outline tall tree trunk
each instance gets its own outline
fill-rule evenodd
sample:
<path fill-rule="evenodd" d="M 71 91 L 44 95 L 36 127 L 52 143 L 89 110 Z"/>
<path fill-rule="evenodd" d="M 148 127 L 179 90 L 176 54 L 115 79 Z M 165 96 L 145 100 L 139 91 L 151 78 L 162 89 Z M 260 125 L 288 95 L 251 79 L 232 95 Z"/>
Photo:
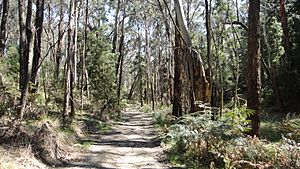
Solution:
<path fill-rule="evenodd" d="M 55 54 L 55 49 L 52 49 L 53 48 L 55 47 L 55 37 L 54 32 L 51 26 L 52 26 L 52 20 L 53 22 L 51 15 L 52 17 L 52 0 L 49 0 L 47 3 L 47 11 L 48 19 L 47 17 L 48 23 L 47 32 L 51 32 L 52 34 L 52 36 L 49 35 L 51 34 L 47 34 L 47 39 L 48 43 L 46 43 L 46 50 L 47 48 L 51 57 L 45 58 L 46 62 L 44 67 L 41 67 L 41 71 L 43 75 L 42 83 L 43 87 L 44 94 L 45 100 L 45 105 L 47 109 L 48 105 L 48 104 L 50 100 L 48 94 L 49 86 L 50 82 L 48 78 L 49 78 L 49 66 L 50 60 L 55 60 L 56 55 Z M 50 50 L 51 48 L 51 53 L 50 54 Z"/>
<path fill-rule="evenodd" d="M 211 2 L 208 2 L 208 0 L 205 0 L 205 12 L 206 24 L 206 29 L 207 35 L 206 33 L 207 45 L 207 51 L 208 67 L 207 75 L 208 81 L 209 83 L 212 84 L 212 64 L 211 47 L 211 12 L 210 10 Z M 210 90 L 212 90 L 212 85 L 211 85 L 210 86 Z"/>
<path fill-rule="evenodd" d="M 173 106 L 172 115 L 178 117 L 182 116 L 183 112 L 183 93 L 184 73 L 184 67 L 183 62 L 184 64 L 183 51 L 183 43 L 180 34 L 179 30 L 176 29 L 175 32 L 175 40 L 174 59 L 175 64 L 174 67 L 175 71 L 174 76 L 174 87 Z M 176 23 L 178 26 L 178 19 L 176 16 Z"/>
<path fill-rule="evenodd" d="M 239 4 L 238 0 L 236 0 L 235 2 L 236 8 L 236 12 L 237 20 L 239 23 L 240 18 L 239 20 L 240 17 L 239 16 Z"/>
<path fill-rule="evenodd" d="M 86 66 L 85 61 L 87 54 L 87 34 L 88 20 L 88 16 L 89 12 L 88 7 L 89 5 L 88 0 L 86 0 L 85 5 L 85 15 L 84 28 L 84 32 L 83 51 L 81 60 L 82 64 L 82 68 L 81 81 L 81 110 L 83 110 L 83 101 L 84 91 L 84 87 L 87 86 L 87 82 L 86 71 Z"/>
<path fill-rule="evenodd" d="M 19 31 L 20 35 L 19 40 L 19 53 L 20 59 L 19 57 L 20 70 L 19 68 L 20 74 L 19 85 L 19 89 L 22 90 L 24 85 L 24 76 L 26 72 L 23 70 L 25 70 L 24 66 L 24 56 L 23 56 L 25 52 L 26 44 L 26 33 L 25 16 L 25 0 L 18 0 L 19 19 Z"/>
<path fill-rule="evenodd" d="M 66 63 L 65 66 L 65 82 L 64 86 L 65 90 L 64 95 L 63 119 L 66 125 L 70 125 L 72 121 L 75 114 L 74 103 L 73 91 L 74 81 L 74 66 L 75 62 L 74 64 L 75 51 L 75 36 L 76 36 L 75 32 L 75 28 L 74 28 L 76 20 L 76 0 L 71 0 L 70 3 L 69 21 L 68 36 L 67 57 Z"/>
<path fill-rule="evenodd" d="M 123 5 L 123 17 L 121 25 L 121 35 L 119 43 L 119 50 L 118 67 L 117 71 L 118 79 L 117 91 L 118 105 L 121 98 L 122 81 L 123 71 L 124 53 L 124 48 L 125 30 L 125 26 L 126 8 L 126 4 L 127 0 L 126 1 Z"/>
<path fill-rule="evenodd" d="M 171 49 L 168 49 L 167 51 L 169 60 L 168 61 L 168 96 L 169 100 L 168 100 L 171 105 L 173 102 L 174 94 L 173 96 L 174 92 L 173 93 L 174 85 L 174 71 L 173 67 L 174 63 L 174 57 L 173 57 Z"/>
<path fill-rule="evenodd" d="M 150 96 L 149 92 L 150 88 L 150 82 L 151 84 L 150 79 L 151 81 L 150 75 L 150 71 L 151 73 L 150 68 L 151 68 L 150 57 L 151 57 L 149 44 L 148 29 L 149 29 L 147 23 L 148 25 L 147 21 L 147 17 L 145 15 L 145 23 L 146 21 L 145 28 L 145 44 L 146 42 L 145 48 L 146 56 L 145 54 L 146 66 L 146 83 L 145 94 L 145 98 L 146 104 L 149 104 L 150 100 Z"/>
<path fill-rule="evenodd" d="M 152 105 L 152 109 L 154 112 L 155 108 L 155 101 L 154 94 L 155 96 L 154 91 L 154 87 L 153 76 L 150 83 L 151 95 Z"/>
<path fill-rule="evenodd" d="M 62 56 L 64 52 L 62 51 L 63 43 L 64 29 L 63 31 L 64 14 L 64 0 L 60 0 L 60 4 L 59 11 L 60 17 L 58 25 L 58 39 L 57 46 L 56 59 L 55 59 L 56 61 L 55 74 L 54 74 L 58 81 L 59 77 L 59 70 L 61 62 Z"/>
<path fill-rule="evenodd" d="M 191 22 L 190 13 L 192 2 L 192 0 L 187 0 L 187 8 L 186 13 L 187 27 L 190 28 L 190 23 L 191 25 L 190 20 Z"/>
<path fill-rule="evenodd" d="M 285 0 L 280 0 L 280 17 L 281 25 L 283 32 L 283 44 L 285 51 L 286 59 L 288 59 L 291 55 L 292 48 L 289 36 L 288 22 L 287 20 L 285 4 Z"/>
<path fill-rule="evenodd" d="M 77 87 L 77 83 L 79 87 L 78 76 L 78 70 L 77 66 L 78 58 L 78 26 L 80 18 L 79 17 L 80 12 L 82 3 L 82 0 L 76 0 L 75 3 L 75 25 L 73 37 L 74 37 L 73 42 L 74 40 L 74 55 L 72 63 L 73 63 L 73 73 L 74 85 L 73 83 L 74 89 Z"/>
<path fill-rule="evenodd" d="M 149 36 L 149 26 L 147 22 L 147 17 L 145 17 L 145 23 L 146 21 L 145 30 L 145 36 L 146 46 L 145 44 L 146 51 L 145 49 L 146 53 L 147 69 L 147 78 L 146 82 L 147 88 L 146 86 L 147 91 L 146 98 L 148 104 L 151 98 L 152 108 L 153 110 L 154 108 L 154 91 L 153 84 L 154 78 L 151 74 L 152 70 L 151 61 L 151 52 Z M 149 91 L 150 89 L 150 93 Z"/>
<path fill-rule="evenodd" d="M 214 41 L 216 54 L 216 61 L 218 73 L 218 81 L 217 86 L 219 86 L 219 108 L 220 112 L 219 116 L 222 117 L 222 115 L 224 108 L 224 87 L 223 72 L 221 60 L 221 56 L 220 51 L 223 51 L 223 45 L 220 44 L 223 44 L 223 33 L 225 29 L 225 24 L 223 24 L 221 28 L 221 30 L 219 34 L 216 34 L 217 40 L 213 38 L 215 37 L 213 35 L 212 37 Z M 216 28 L 217 31 L 220 28 Z M 224 19 L 227 20 L 227 18 Z"/>
<path fill-rule="evenodd" d="M 163 78 L 163 72 L 162 67 L 163 69 L 162 62 L 162 51 L 164 50 L 159 47 L 158 56 L 158 63 L 157 78 L 157 85 L 156 83 L 157 89 L 157 96 L 159 97 L 158 101 L 159 100 L 161 104 L 163 101 L 163 86 L 162 88 L 163 81 L 162 76 Z M 160 41 L 162 44 L 161 38 Z"/>
<path fill-rule="evenodd" d="M 142 58 L 141 54 L 142 46 L 141 38 L 140 35 L 141 36 L 139 32 L 139 36 L 137 41 L 138 41 L 138 52 L 137 57 L 138 57 L 139 75 L 139 94 L 140 106 L 142 107 L 144 105 L 143 92 L 144 88 L 143 90 L 143 76 L 144 72 L 142 68 Z"/>
<path fill-rule="evenodd" d="M 259 115 L 261 111 L 260 99 L 261 79 L 261 63 L 260 46 L 259 27 L 260 13 L 259 15 L 260 9 L 260 0 L 251 0 L 253 1 L 249 1 L 249 24 L 248 47 L 248 80 L 247 85 L 248 83 L 247 90 L 247 107 L 255 112 L 249 117 L 249 120 L 251 120 L 251 129 L 248 133 L 249 135 L 254 136 L 254 135 L 259 136 L 259 124 L 260 122 Z"/>
<path fill-rule="evenodd" d="M 171 40 L 170 30 L 170 26 L 168 22 L 168 19 L 164 12 L 164 10 L 160 1 L 161 0 L 157 0 L 160 11 L 163 17 L 164 25 L 165 23 L 166 34 L 169 41 Z"/>
<path fill-rule="evenodd" d="M 40 61 L 41 55 L 41 51 L 42 35 L 43 29 L 44 11 L 44 4 L 45 0 L 38 0 L 36 5 L 37 9 L 36 15 L 35 26 L 36 31 L 35 35 L 34 48 L 33 65 L 32 70 L 32 74 L 31 81 L 34 85 L 32 89 L 32 92 L 34 92 L 37 90 L 38 86 L 38 74 Z"/>
<path fill-rule="evenodd" d="M 191 50 L 192 46 L 192 42 L 188 31 L 187 26 L 186 20 L 184 14 L 181 0 L 175 0 L 176 23 L 175 36 L 175 51 L 174 55 L 175 65 L 174 91 L 173 110 L 173 114 L 178 115 L 182 114 L 182 109 L 183 103 L 182 99 L 186 99 L 189 105 L 185 106 L 189 112 L 197 111 L 197 102 L 201 101 L 206 103 L 210 103 L 211 98 L 211 94 L 210 85 L 207 80 L 202 60 L 198 53 L 194 50 Z M 183 90 L 187 90 L 185 95 Z M 189 98 L 183 98 L 183 96 L 187 96 Z M 182 108 L 178 108 L 179 105 Z"/>
<path fill-rule="evenodd" d="M 0 57 L 5 55 L 5 52 L 7 39 L 8 30 L 7 32 L 8 22 L 8 16 L 10 5 L 10 0 L 3 0 L 2 5 L 2 16 L 1 20 L 0 35 Z"/>
<path fill-rule="evenodd" d="M 172 50 L 171 48 L 167 48 L 167 59 L 165 60 L 168 60 L 168 73 L 167 71 L 168 79 L 168 103 L 173 103 L 173 83 L 174 78 L 173 71 L 173 64 L 174 60 L 172 56 Z M 173 46 L 170 33 L 170 26 L 168 18 L 165 13 L 164 10 L 164 9 L 160 1 L 161 0 L 157 0 L 158 5 L 161 13 L 162 14 L 165 26 L 167 38 L 167 40 L 171 46 Z M 170 12 L 169 8 L 165 0 L 162 2 L 164 2 L 166 10 Z"/>
<path fill-rule="evenodd" d="M 128 96 L 128 100 L 131 100 L 135 90 L 137 84 L 139 80 L 140 72 L 138 72 L 135 76 L 134 80 L 130 88 L 130 90 Z"/>
<path fill-rule="evenodd" d="M 114 33 L 112 45 L 112 53 L 116 53 L 117 49 L 117 44 L 118 35 L 119 27 L 118 29 L 119 22 L 118 24 L 119 20 L 119 15 L 121 3 L 121 0 L 118 0 L 117 2 L 117 6 L 115 18 L 114 29 Z M 118 70 L 118 65 L 116 66 L 117 68 Z"/>
<path fill-rule="evenodd" d="M 174 60 L 174 91 L 173 106 L 172 115 L 178 117 L 182 116 L 184 109 L 183 111 L 184 101 L 184 83 L 185 79 L 184 64 L 186 60 L 184 56 L 184 50 L 185 46 L 187 47 L 191 47 L 192 43 L 189 34 L 187 30 L 187 25 L 183 10 L 182 4 L 181 0 L 175 0 L 176 21 L 175 26 L 175 39 Z"/>
<path fill-rule="evenodd" d="M 25 28 L 26 32 L 26 38 L 24 46 L 25 48 L 21 56 L 22 58 L 22 65 L 23 70 L 22 71 L 23 75 L 23 79 L 21 91 L 21 95 L 20 110 L 18 117 L 20 119 L 22 119 L 26 109 L 27 102 L 29 91 L 29 83 L 31 76 L 32 65 L 33 55 L 34 40 L 34 36 L 33 32 L 34 32 L 32 24 L 32 7 L 33 3 L 32 0 L 28 0 L 27 7 L 26 24 Z"/>
<path fill-rule="evenodd" d="M 118 58 L 117 62 L 116 63 L 116 73 L 115 71 L 116 79 L 116 85 L 118 85 L 118 81 L 119 77 L 118 76 L 120 72 L 119 71 L 120 67 L 121 57 L 120 53 L 116 53 L 121 49 L 117 49 L 118 38 L 119 34 L 119 15 L 121 7 L 122 4 L 124 7 L 124 3 L 121 3 L 121 0 L 118 0 L 117 5 L 115 20 L 115 24 L 113 40 L 112 45 L 112 52 L 115 54 L 117 54 Z M 125 18 L 125 16 L 123 12 L 122 24 Z M 121 30 L 123 28 L 122 26 Z M 120 47 L 120 44 L 119 45 Z"/>

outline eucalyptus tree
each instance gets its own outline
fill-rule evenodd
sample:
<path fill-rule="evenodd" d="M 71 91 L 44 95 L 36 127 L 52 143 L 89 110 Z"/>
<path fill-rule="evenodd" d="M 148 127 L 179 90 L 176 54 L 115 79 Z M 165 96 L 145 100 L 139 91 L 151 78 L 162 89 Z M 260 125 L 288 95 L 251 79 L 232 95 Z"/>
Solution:
<path fill-rule="evenodd" d="M 66 8 L 65 9 L 65 4 L 64 0 L 60 0 L 59 3 L 59 15 L 58 32 L 58 41 L 56 47 L 55 62 L 56 62 L 55 75 L 54 77 L 56 77 L 58 81 L 59 75 L 59 74 L 61 62 L 63 55 L 64 52 L 63 51 L 64 48 L 63 43 L 63 38 L 65 34 L 64 27 L 64 20 L 65 12 L 64 12 Z"/>
<path fill-rule="evenodd" d="M 74 105 L 75 100 L 74 98 L 75 78 L 75 74 L 76 68 L 75 70 L 76 61 L 75 57 L 76 57 L 75 53 L 76 49 L 75 44 L 76 46 L 75 40 L 77 39 L 76 36 L 76 30 L 75 32 L 77 17 L 76 19 L 77 13 L 77 3 L 79 3 L 75 0 L 71 0 L 69 6 L 69 10 L 68 31 L 68 37 L 67 52 L 67 56 L 65 65 L 64 86 L 64 96 L 63 117 L 63 121 L 68 125 L 73 119 L 75 115 L 75 109 Z"/>
<path fill-rule="evenodd" d="M 284 0 L 280 0 L 280 20 L 283 33 L 283 44 L 285 51 L 286 59 L 288 59 L 292 53 L 291 54 L 292 49 L 292 45 L 290 41 L 289 31 L 287 18 L 286 9 L 286 1 Z"/>
<path fill-rule="evenodd" d="M 44 14 L 45 0 L 38 0 L 36 4 L 36 13 L 35 26 L 36 34 L 35 32 L 34 51 L 33 61 L 32 70 L 32 75 L 30 81 L 31 79 L 32 84 L 34 84 L 33 88 L 32 86 L 32 91 L 34 92 L 37 90 L 38 86 L 38 74 L 40 66 L 41 53 L 42 49 L 41 50 L 42 40 L 43 26 L 44 18 Z"/>
<path fill-rule="evenodd" d="M 21 93 L 20 110 L 18 116 L 19 119 L 22 119 L 25 112 L 28 98 L 29 90 L 29 83 L 31 76 L 32 64 L 33 60 L 34 34 L 35 30 L 32 24 L 32 11 L 33 1 L 29 0 L 25 4 L 25 0 L 20 0 L 18 1 L 19 7 L 19 16 L 20 38 L 19 51 L 20 57 L 20 81 Z M 26 19 L 25 21 L 25 5 L 26 4 L 27 4 Z"/>
<path fill-rule="evenodd" d="M 173 112 L 173 116 L 181 116 L 183 112 L 194 112 L 199 110 L 198 103 L 196 102 L 201 102 L 210 103 L 211 95 L 210 84 L 207 79 L 207 75 L 206 75 L 203 62 L 200 56 L 195 50 L 191 50 L 192 46 L 192 42 L 188 30 L 185 16 L 183 11 L 182 2 L 179 0 L 175 0 L 176 23 L 175 25 L 175 49 L 174 53 L 175 65 L 174 89 Z M 184 105 L 183 100 L 185 96 L 188 100 L 188 104 Z M 186 93 L 183 92 L 185 89 Z"/>
<path fill-rule="evenodd" d="M 2 15 L 0 29 L 0 53 L 1 55 L 5 55 L 5 51 L 7 43 L 8 29 L 7 30 L 8 26 L 8 19 L 10 7 L 10 0 L 3 0 L 2 3 Z"/>
<path fill-rule="evenodd" d="M 212 86 L 213 88 L 212 81 L 213 83 L 212 66 L 212 53 L 211 49 L 212 43 L 211 33 L 212 29 L 211 24 L 211 0 L 205 0 L 205 23 L 206 31 L 207 49 L 207 56 L 208 62 L 207 60 L 208 66 L 207 77 L 208 81 L 211 85 L 209 90 L 212 91 Z M 214 106 L 216 105 L 211 105 Z"/>
<path fill-rule="evenodd" d="M 253 0 L 249 2 L 249 21 L 248 50 L 248 70 L 247 93 L 247 107 L 255 112 L 248 118 L 251 120 L 251 129 L 248 134 L 254 136 L 259 136 L 259 125 L 260 121 L 259 116 L 261 112 L 260 98 L 261 82 L 261 65 L 260 42 L 260 35 L 259 31 L 260 19 L 260 0 Z"/>
<path fill-rule="evenodd" d="M 85 3 L 84 27 L 83 38 L 83 48 L 81 60 L 81 70 L 82 68 L 81 77 L 81 84 L 80 88 L 81 102 L 81 110 L 83 110 L 83 103 L 84 89 L 86 86 L 87 92 L 87 96 L 89 95 L 88 83 L 88 73 L 86 67 L 87 50 L 88 32 L 88 24 L 89 6 L 89 2 L 90 1 L 86 0 Z"/>
<path fill-rule="evenodd" d="M 113 27 L 114 31 L 112 43 L 113 48 L 112 51 L 114 53 L 116 53 L 117 49 L 118 34 L 119 30 L 119 16 L 121 5 L 121 0 L 118 0 L 117 2 L 117 6 L 115 14 L 115 18 L 114 29 Z"/>
<path fill-rule="evenodd" d="M 124 48 L 125 30 L 125 26 L 126 12 L 127 0 L 124 0 L 122 4 L 122 11 L 123 17 L 121 23 L 121 33 L 120 37 L 118 50 L 119 54 L 118 59 L 116 66 L 116 75 L 118 79 L 117 80 L 117 94 L 118 104 L 121 97 L 122 79 L 123 73 L 124 55 Z M 114 36 L 117 36 L 117 32 L 116 35 Z M 117 28 L 118 27 L 114 28 L 117 29 Z"/>

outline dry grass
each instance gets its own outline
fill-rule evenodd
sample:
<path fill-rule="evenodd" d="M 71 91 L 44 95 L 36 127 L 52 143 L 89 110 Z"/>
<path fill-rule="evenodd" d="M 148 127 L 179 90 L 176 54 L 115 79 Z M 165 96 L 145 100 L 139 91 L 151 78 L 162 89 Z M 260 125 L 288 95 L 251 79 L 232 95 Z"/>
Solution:
<path fill-rule="evenodd" d="M 67 131 L 61 130 L 59 122 L 54 119 L 48 118 L 45 117 L 39 121 L 33 121 L 28 123 L 24 123 L 16 126 L 9 127 L 1 125 L 0 129 L 4 129 L 0 133 L 0 137 L 3 136 L 0 140 L 1 143 L 0 148 L 0 169 L 39 168 L 47 168 L 45 164 L 51 166 L 64 164 L 64 159 L 68 156 L 73 144 L 76 140 L 76 134 L 79 129 L 73 129 L 76 131 Z"/>
<path fill-rule="evenodd" d="M 36 159 L 32 153 L 31 148 L 30 146 L 26 148 L 13 149 L 9 148 L 10 149 L 6 148 L 0 147 L 0 168 L 3 169 L 29 169 L 27 168 L 34 169 L 43 169 L 48 168 L 48 167 Z"/>

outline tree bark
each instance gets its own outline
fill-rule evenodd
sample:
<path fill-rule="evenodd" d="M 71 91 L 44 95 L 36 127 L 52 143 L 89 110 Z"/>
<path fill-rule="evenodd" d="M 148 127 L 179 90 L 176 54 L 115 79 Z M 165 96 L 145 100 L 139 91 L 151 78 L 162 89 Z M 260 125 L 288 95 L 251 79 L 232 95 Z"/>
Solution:
<path fill-rule="evenodd" d="M 174 95 L 173 88 L 174 90 L 174 71 L 173 67 L 174 63 L 174 57 L 172 56 L 172 52 L 170 48 L 167 52 L 169 57 L 168 66 L 168 92 L 169 102 L 170 104 L 173 103 Z"/>
<path fill-rule="evenodd" d="M 144 105 L 143 92 L 143 76 L 144 72 L 142 68 L 142 58 L 141 54 L 142 46 L 141 38 L 140 36 L 142 35 L 139 35 L 137 42 L 138 40 L 138 52 L 137 56 L 138 58 L 139 74 L 139 94 L 140 106 L 142 107 Z"/>
<path fill-rule="evenodd" d="M 81 57 L 82 66 L 81 83 L 81 101 L 81 110 L 83 110 L 83 101 L 84 91 L 84 87 L 87 86 L 87 82 L 86 71 L 86 65 L 85 60 L 87 56 L 87 39 L 88 17 L 89 12 L 88 7 L 89 5 L 88 0 L 86 0 L 85 5 L 85 12 L 84 29 L 84 35 L 83 48 L 82 59 Z"/>
<path fill-rule="evenodd" d="M 249 117 L 249 120 L 251 120 L 251 129 L 247 134 L 251 135 L 252 136 L 259 136 L 259 128 L 260 120 L 259 115 L 261 111 L 260 99 L 261 79 L 261 64 L 260 45 L 259 22 L 260 16 L 259 11 L 260 13 L 260 0 L 251 0 L 253 1 L 249 1 L 249 19 L 248 52 L 248 78 L 247 85 L 248 83 L 247 90 L 247 108 L 253 110 L 253 114 Z"/>
<path fill-rule="evenodd" d="M 163 60 L 162 57 L 162 50 L 159 46 L 158 57 L 158 61 L 157 76 L 157 82 L 156 84 L 157 88 L 156 86 L 157 90 L 157 97 L 160 99 L 158 99 L 160 102 L 161 104 L 163 101 L 163 90 L 162 86 L 163 82 L 162 76 L 163 78 L 162 71 L 163 73 L 162 67 L 163 69 L 162 60 Z M 161 39 L 160 42 L 161 43 L 162 43 Z"/>
<path fill-rule="evenodd" d="M 22 119 L 25 112 L 28 98 L 29 90 L 29 83 L 31 76 L 32 64 L 33 56 L 34 38 L 33 33 L 34 31 L 32 25 L 32 7 L 33 3 L 32 0 L 28 0 L 27 6 L 27 10 L 26 21 L 25 29 L 23 28 L 21 26 L 20 30 L 24 31 L 25 30 L 26 32 L 26 38 L 25 42 L 22 47 L 25 47 L 21 56 L 22 58 L 22 66 L 23 70 L 21 70 L 23 80 L 22 83 L 21 93 L 20 110 L 17 118 Z M 19 6 L 20 7 L 18 8 L 23 7 L 25 6 Z M 20 12 L 24 11 L 22 10 L 22 8 Z"/>
<path fill-rule="evenodd" d="M 288 22 L 286 14 L 285 1 L 286 0 L 280 0 L 280 19 L 281 25 L 283 32 L 283 44 L 285 51 L 286 59 L 288 59 L 291 55 L 291 50 L 292 52 L 291 46 L 292 48 L 289 35 Z"/>
<path fill-rule="evenodd" d="M 5 55 L 5 52 L 7 39 L 8 30 L 7 32 L 8 22 L 8 17 L 10 5 L 10 0 L 3 0 L 2 5 L 2 16 L 1 20 L 0 35 L 0 57 Z"/>
<path fill-rule="evenodd" d="M 208 0 L 205 0 L 205 12 L 206 24 L 206 29 L 207 35 L 206 33 L 207 45 L 207 55 L 208 63 L 208 67 L 207 76 L 206 74 L 209 83 L 212 84 L 212 64 L 211 47 L 211 16 L 210 7 L 211 1 L 209 4 Z M 210 87 L 210 91 L 212 87 L 212 85 L 211 84 Z"/>
<path fill-rule="evenodd" d="M 188 112 L 194 112 L 198 110 L 196 104 L 200 101 L 207 103 L 210 103 L 211 98 L 211 94 L 210 85 L 207 80 L 202 60 L 198 53 L 192 49 L 192 43 L 187 27 L 186 20 L 184 14 L 181 0 L 175 0 L 176 23 L 175 26 L 175 49 L 174 53 L 175 67 L 174 90 L 173 111 L 173 115 L 177 116 L 182 114 L 183 106 L 187 109 Z M 187 105 L 184 105 L 183 104 L 183 99 L 187 100 Z M 187 96 L 189 98 L 183 98 Z"/>
<path fill-rule="evenodd" d="M 24 80 L 24 76 L 26 72 L 23 70 L 25 70 L 24 66 L 24 60 L 23 56 L 25 52 L 26 44 L 26 33 L 25 16 L 25 0 L 18 0 L 19 19 L 19 31 L 20 35 L 19 40 L 19 54 L 20 58 L 19 59 L 20 68 L 19 70 L 20 72 L 19 87 L 21 91 L 23 88 Z"/>
<path fill-rule="evenodd" d="M 61 60 L 63 53 L 62 49 L 63 45 L 62 43 L 63 43 L 64 30 L 63 29 L 64 12 L 64 0 L 60 0 L 60 10 L 59 8 L 60 19 L 58 25 L 58 41 L 57 45 L 56 60 L 55 77 L 56 77 L 58 81 L 59 77 L 59 72 L 61 61 Z"/>
<path fill-rule="evenodd" d="M 70 3 L 69 21 L 68 36 L 67 57 L 66 63 L 65 66 L 65 82 L 64 86 L 65 90 L 64 95 L 63 119 L 64 122 L 67 126 L 71 124 L 74 116 L 75 116 L 74 101 L 73 91 L 74 81 L 74 66 L 75 62 L 74 64 L 75 51 L 75 38 L 76 34 L 75 32 L 76 12 L 76 0 L 71 0 Z"/>
<path fill-rule="evenodd" d="M 118 105 L 120 102 L 121 97 L 122 81 L 123 71 L 124 53 L 124 48 L 125 30 L 125 26 L 126 8 L 126 3 L 124 3 L 123 6 L 123 17 L 121 25 L 121 35 L 119 43 L 119 53 L 118 64 L 118 68 L 116 72 L 118 76 L 116 77 L 118 78 L 117 82 L 117 91 Z"/>
<path fill-rule="evenodd" d="M 175 71 L 174 76 L 174 91 L 173 106 L 172 115 L 178 117 L 182 116 L 183 112 L 183 92 L 184 72 L 184 67 L 183 63 L 184 61 L 182 55 L 183 57 L 183 43 L 180 34 L 180 33 L 176 28 L 175 33 L 175 40 L 174 59 L 175 64 L 174 67 Z M 178 19 L 176 16 L 176 23 L 178 23 Z"/>
<path fill-rule="evenodd" d="M 152 68 L 151 61 L 151 50 L 149 36 L 149 26 L 147 21 L 147 17 L 145 17 L 145 23 L 146 21 L 145 30 L 145 38 L 146 44 L 145 46 L 147 66 L 147 71 L 146 88 L 147 92 L 146 95 L 146 99 L 147 103 L 151 103 L 149 102 L 151 99 L 152 106 L 153 111 L 154 109 L 155 102 L 154 97 L 154 90 L 153 86 L 154 82 L 154 78 L 151 74 L 152 70 L 154 70 L 154 68 Z M 150 89 L 150 93 L 149 91 Z"/>
<path fill-rule="evenodd" d="M 119 19 L 119 14 L 120 10 L 121 0 L 118 0 L 117 2 L 117 6 L 115 18 L 114 29 L 114 33 L 112 45 L 112 53 L 116 53 L 117 49 L 117 45 L 118 33 L 119 28 L 118 27 L 119 23 L 118 25 Z"/>
<path fill-rule="evenodd" d="M 189 48 L 192 47 L 192 42 L 188 31 L 186 18 L 185 18 L 183 10 L 182 1 L 180 0 L 175 0 L 175 5 L 176 19 L 178 23 L 174 26 L 177 26 L 179 32 L 180 38 L 183 38 L 184 43 L 188 49 Z"/>
<path fill-rule="evenodd" d="M 36 32 L 35 34 L 34 49 L 33 64 L 32 71 L 31 75 L 32 73 L 31 81 L 34 86 L 33 85 L 32 92 L 33 92 L 37 91 L 38 85 L 38 74 L 40 61 L 41 55 L 41 50 L 42 36 L 43 28 L 44 12 L 44 8 L 45 0 L 38 0 L 36 5 L 37 9 L 36 15 L 35 26 Z"/>
<path fill-rule="evenodd" d="M 133 82 L 130 88 L 130 90 L 128 96 L 128 100 L 131 100 L 135 90 L 137 84 L 139 80 L 140 72 L 138 72 L 137 75 L 136 74 Z"/>

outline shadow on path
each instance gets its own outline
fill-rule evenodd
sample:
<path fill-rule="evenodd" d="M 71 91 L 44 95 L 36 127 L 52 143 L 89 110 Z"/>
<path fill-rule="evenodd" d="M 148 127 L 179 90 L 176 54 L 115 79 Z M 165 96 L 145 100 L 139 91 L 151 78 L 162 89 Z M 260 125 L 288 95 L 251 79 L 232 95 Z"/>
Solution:
<path fill-rule="evenodd" d="M 135 108 L 128 108 L 123 113 L 122 122 L 115 122 L 112 131 L 102 134 L 98 134 L 98 132 L 94 132 L 92 137 L 81 141 L 92 143 L 86 152 L 77 154 L 76 157 L 67 164 L 61 168 L 79 168 L 112 169 L 180 169 L 170 167 L 163 162 L 163 151 L 160 146 L 160 142 L 156 136 L 156 132 L 153 126 L 152 119 L 150 115 L 139 111 Z"/>

